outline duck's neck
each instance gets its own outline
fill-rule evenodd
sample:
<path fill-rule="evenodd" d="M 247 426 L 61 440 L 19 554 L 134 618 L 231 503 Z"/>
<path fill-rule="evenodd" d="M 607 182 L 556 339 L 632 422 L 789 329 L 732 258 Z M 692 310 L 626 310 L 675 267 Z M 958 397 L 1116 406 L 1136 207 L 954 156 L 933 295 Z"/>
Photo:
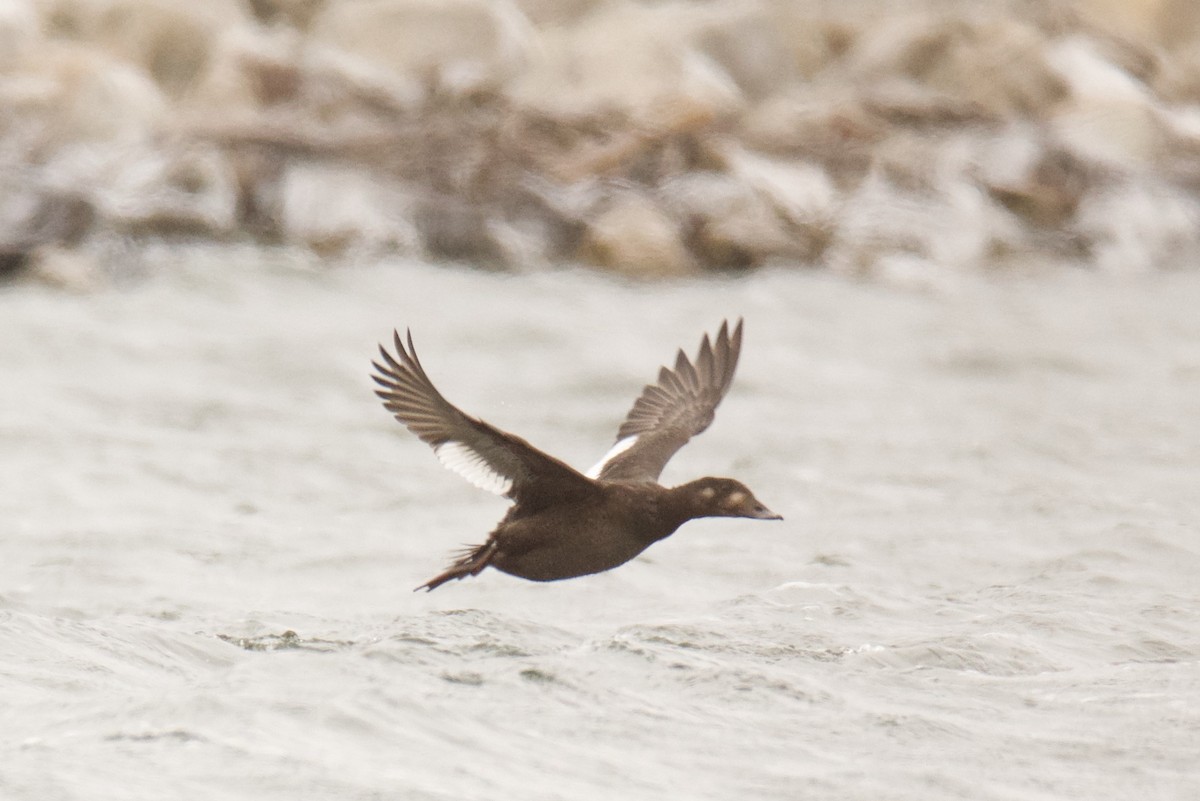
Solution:
<path fill-rule="evenodd" d="M 688 483 L 669 489 L 660 502 L 659 512 L 663 523 L 670 527 L 670 533 L 688 521 L 705 515 L 697 513 L 696 498 L 695 490 Z"/>

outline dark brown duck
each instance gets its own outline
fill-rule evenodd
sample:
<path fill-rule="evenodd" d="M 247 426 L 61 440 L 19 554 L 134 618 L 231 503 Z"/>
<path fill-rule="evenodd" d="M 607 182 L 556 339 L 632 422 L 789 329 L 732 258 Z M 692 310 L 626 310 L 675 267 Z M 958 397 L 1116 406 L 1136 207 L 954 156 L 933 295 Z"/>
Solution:
<path fill-rule="evenodd" d="M 705 477 L 668 489 L 657 482 L 666 463 L 690 438 L 706 430 L 732 381 L 743 341 L 741 319 L 731 333 L 724 322 L 714 342 L 705 334 L 694 364 L 680 349 L 673 369 L 662 367 L 656 383 L 646 386 L 619 429 L 615 446 L 585 475 L 515 436 L 467 415 L 446 400 L 432 384 L 417 357 L 409 331 L 406 345 L 394 331 L 395 357 L 381 346 L 383 364 L 373 362 L 378 394 L 397 419 L 432 448 L 443 464 L 482 488 L 510 498 L 514 503 L 483 545 L 466 549 L 447 570 L 416 589 L 432 590 L 450 580 L 476 575 L 490 565 L 508 574 L 535 581 L 553 581 L 605 571 L 625 563 L 690 520 L 702 517 L 739 517 L 773 520 L 783 519 L 760 503 L 748 488 L 734 479 Z"/>

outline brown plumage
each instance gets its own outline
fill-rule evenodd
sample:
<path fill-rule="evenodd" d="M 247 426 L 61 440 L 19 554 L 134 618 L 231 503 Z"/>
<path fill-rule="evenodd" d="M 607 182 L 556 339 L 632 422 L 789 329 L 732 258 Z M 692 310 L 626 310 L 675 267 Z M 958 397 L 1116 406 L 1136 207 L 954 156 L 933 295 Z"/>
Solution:
<path fill-rule="evenodd" d="M 373 362 L 379 397 L 396 418 L 431 447 L 443 463 L 479 487 L 504 495 L 515 502 L 484 544 L 465 550 L 446 571 L 417 588 L 431 590 L 450 580 L 477 574 L 489 566 L 518 577 L 539 581 L 559 580 L 608 570 L 634 558 L 649 545 L 668 536 L 689 519 L 712 516 L 782 519 L 756 500 L 745 486 L 729 478 L 704 478 L 670 489 L 656 483 L 665 464 L 689 439 L 707 429 L 733 378 L 743 338 L 740 320 L 731 335 L 725 322 L 712 343 L 706 334 L 694 363 L 680 349 L 673 369 L 661 368 L 657 383 L 646 386 L 619 429 L 615 446 L 587 476 L 513 435 L 466 414 L 447 401 L 432 384 L 416 355 L 410 331 L 406 342 L 394 331 L 395 356 L 381 346 L 382 363 Z"/>

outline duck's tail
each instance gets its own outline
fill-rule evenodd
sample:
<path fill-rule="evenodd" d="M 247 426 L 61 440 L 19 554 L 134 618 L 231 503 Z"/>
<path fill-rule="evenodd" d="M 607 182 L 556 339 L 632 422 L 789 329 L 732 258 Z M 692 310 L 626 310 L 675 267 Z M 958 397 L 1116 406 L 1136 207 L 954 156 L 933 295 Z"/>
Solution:
<path fill-rule="evenodd" d="M 494 540 L 490 539 L 484 545 L 468 547 L 457 560 L 445 571 L 422 585 L 415 588 L 413 592 L 422 590 L 431 591 L 448 581 L 477 575 L 489 565 L 496 551 L 496 545 Z"/>

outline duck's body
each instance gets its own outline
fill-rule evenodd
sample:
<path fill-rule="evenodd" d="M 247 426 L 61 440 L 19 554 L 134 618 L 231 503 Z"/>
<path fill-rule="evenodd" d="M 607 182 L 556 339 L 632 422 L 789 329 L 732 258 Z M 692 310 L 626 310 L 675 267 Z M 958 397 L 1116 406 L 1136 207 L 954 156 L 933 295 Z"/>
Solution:
<path fill-rule="evenodd" d="M 674 532 L 683 521 L 664 508 L 658 485 L 597 483 L 595 496 L 568 503 L 551 505 L 532 514 L 521 514 L 519 505 L 512 507 L 481 548 L 495 548 L 488 564 L 506 573 L 533 581 L 550 581 L 601 572 L 618 566 L 634 558 L 650 545 Z M 552 531 L 556 536 L 545 536 Z"/>
<path fill-rule="evenodd" d="M 647 386 L 619 431 L 617 444 L 587 476 L 519 439 L 461 412 L 438 394 L 418 361 L 409 335 L 407 346 L 395 335 L 396 358 L 380 347 L 385 364 L 375 364 L 380 396 L 399 421 L 432 446 L 443 463 L 477 485 L 510 497 L 515 503 L 482 545 L 468 549 L 447 570 L 417 589 L 431 590 L 452 579 L 476 575 L 489 565 L 508 574 L 535 581 L 553 581 L 609 570 L 631 560 L 655 542 L 670 535 L 688 520 L 707 515 L 781 519 L 757 501 L 747 488 L 732 479 L 704 478 L 671 489 L 656 483 L 666 461 L 693 436 L 706 428 L 731 381 L 741 347 L 741 321 L 731 337 L 724 323 L 713 347 L 706 336 L 694 366 L 680 350 L 674 371 L 662 368 L 657 385 Z"/>

